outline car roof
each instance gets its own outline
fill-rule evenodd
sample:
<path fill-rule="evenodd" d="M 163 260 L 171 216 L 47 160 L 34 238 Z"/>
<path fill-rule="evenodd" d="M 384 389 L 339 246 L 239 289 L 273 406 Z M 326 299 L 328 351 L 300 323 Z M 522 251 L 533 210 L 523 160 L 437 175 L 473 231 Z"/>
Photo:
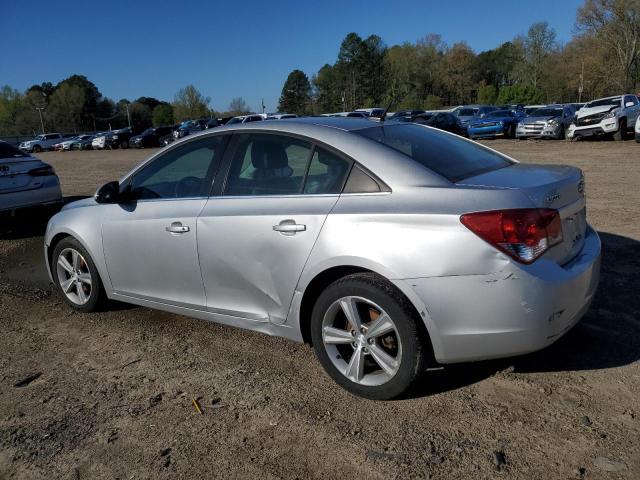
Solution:
<path fill-rule="evenodd" d="M 370 170 L 392 189 L 416 185 L 425 186 L 449 186 L 450 182 L 421 166 L 405 155 L 370 139 L 352 132 L 368 128 L 381 127 L 385 122 L 375 122 L 365 118 L 331 117 L 301 117 L 303 118 L 285 119 L 274 122 L 252 122 L 219 127 L 202 131 L 174 142 L 160 151 L 143 163 L 150 161 L 168 149 L 204 137 L 235 132 L 260 133 L 279 133 L 306 137 L 331 147 L 358 161 L 366 168 Z M 143 165 L 139 165 L 120 179 L 123 181 Z M 390 121 L 386 125 L 399 126 L 404 124 Z M 435 134 L 449 134 L 434 129 Z"/>

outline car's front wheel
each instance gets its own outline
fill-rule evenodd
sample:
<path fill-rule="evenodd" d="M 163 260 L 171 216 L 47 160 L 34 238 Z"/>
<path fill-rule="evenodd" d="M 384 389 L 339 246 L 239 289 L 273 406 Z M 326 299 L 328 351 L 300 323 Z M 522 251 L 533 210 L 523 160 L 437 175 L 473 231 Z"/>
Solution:
<path fill-rule="evenodd" d="M 416 380 L 425 368 L 426 339 L 415 311 L 406 298 L 391 284 L 375 274 L 356 274 L 339 279 L 324 290 L 314 306 L 311 322 L 311 335 L 317 357 L 328 374 L 339 384 L 353 394 L 367 398 L 379 400 L 391 399 L 404 393 Z"/>
<path fill-rule="evenodd" d="M 34 153 L 38 153 L 42 151 L 42 147 L 39 145 L 34 145 L 32 149 Z"/>
<path fill-rule="evenodd" d="M 627 125 L 626 120 L 625 118 L 621 118 L 619 122 L 619 130 L 613 134 L 613 136 L 614 140 L 618 141 L 622 141 L 626 140 L 627 136 Z"/>
<path fill-rule="evenodd" d="M 102 284 L 96 267 L 88 252 L 77 240 L 68 236 L 57 244 L 52 255 L 52 275 L 57 286 L 68 304 L 76 310 L 84 312 L 94 311 L 98 307 L 104 296 Z"/>

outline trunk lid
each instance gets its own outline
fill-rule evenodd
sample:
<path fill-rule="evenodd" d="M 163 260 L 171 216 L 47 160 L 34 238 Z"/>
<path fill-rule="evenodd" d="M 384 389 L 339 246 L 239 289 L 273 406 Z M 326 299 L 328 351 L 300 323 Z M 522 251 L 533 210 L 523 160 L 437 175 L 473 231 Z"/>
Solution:
<path fill-rule="evenodd" d="M 28 173 L 32 169 L 45 166 L 40 160 L 28 157 L 22 158 L 0 158 L 0 193 L 7 193 L 13 191 L 22 190 L 32 188 L 32 184 L 35 177 L 30 176 Z M 33 186 L 33 188 L 39 187 L 41 182 L 35 182 L 39 184 Z"/>
<path fill-rule="evenodd" d="M 558 211 L 562 222 L 563 234 L 563 241 L 549 250 L 544 256 L 554 259 L 561 265 L 568 262 L 579 253 L 583 246 L 586 233 L 586 203 L 584 193 L 584 178 L 581 170 L 575 167 L 563 166 L 524 164 L 518 164 L 462 180 L 457 184 L 468 186 L 487 188 L 519 190 L 530 199 L 536 208 L 550 208 Z"/>

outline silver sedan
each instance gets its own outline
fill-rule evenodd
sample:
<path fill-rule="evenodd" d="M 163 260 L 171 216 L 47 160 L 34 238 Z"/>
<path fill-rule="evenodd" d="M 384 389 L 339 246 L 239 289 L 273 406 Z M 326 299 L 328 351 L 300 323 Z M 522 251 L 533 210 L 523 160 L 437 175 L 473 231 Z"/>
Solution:
<path fill-rule="evenodd" d="M 334 380 L 352 393 L 374 399 L 388 399 L 404 393 L 428 366 L 524 354 L 550 345 L 578 322 L 588 308 L 598 285 L 600 254 L 599 236 L 586 222 L 583 172 L 574 167 L 525 165 L 474 142 L 422 125 L 324 117 L 254 123 L 216 129 L 171 144 L 116 182 L 105 184 L 94 197 L 70 204 L 50 220 L 45 239 L 45 256 L 50 275 L 71 308 L 86 312 L 96 309 L 105 298 L 146 306 L 312 344 L 322 366 Z"/>

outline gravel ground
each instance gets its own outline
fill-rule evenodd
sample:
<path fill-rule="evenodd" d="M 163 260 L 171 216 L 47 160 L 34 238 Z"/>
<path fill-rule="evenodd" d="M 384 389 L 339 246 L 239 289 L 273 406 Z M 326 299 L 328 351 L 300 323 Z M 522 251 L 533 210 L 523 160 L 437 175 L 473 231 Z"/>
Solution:
<path fill-rule="evenodd" d="M 573 164 L 586 173 L 589 221 L 600 233 L 604 245 L 602 279 L 597 298 L 583 321 L 553 346 L 535 354 L 507 360 L 458 365 L 426 372 L 420 386 L 403 400 L 377 403 L 353 397 L 338 387 L 323 372 L 310 347 L 166 313 L 121 305 L 97 314 L 73 313 L 48 283 L 41 259 L 43 222 L 30 215 L 16 228 L 0 222 L 0 313 L 0 449 L 0 478 L 40 479 L 154 478 L 386 478 L 564 478 L 640 479 L 640 221 L 640 146 L 634 142 L 557 142 L 500 140 L 485 143 L 525 162 Z M 38 156 L 56 166 L 66 197 L 89 195 L 102 183 L 119 177 L 152 151 L 127 151 L 44 153 Z"/>

